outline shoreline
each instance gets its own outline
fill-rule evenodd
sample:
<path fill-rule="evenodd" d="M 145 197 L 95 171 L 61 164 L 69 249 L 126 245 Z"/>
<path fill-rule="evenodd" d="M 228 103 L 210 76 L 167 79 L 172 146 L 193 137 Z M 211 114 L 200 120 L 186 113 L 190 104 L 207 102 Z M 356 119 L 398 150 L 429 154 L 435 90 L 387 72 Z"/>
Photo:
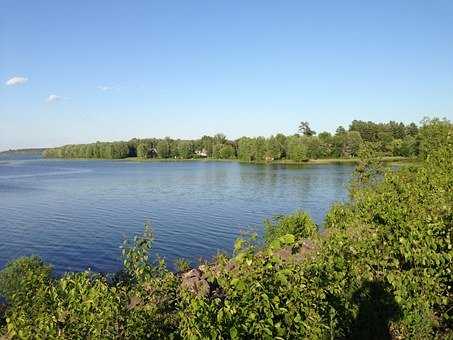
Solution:
<path fill-rule="evenodd" d="M 313 165 L 334 164 L 339 163 L 354 164 L 358 162 L 360 158 L 340 158 L 312 159 L 300 162 L 290 160 L 262 161 L 257 162 L 257 161 L 248 162 L 237 159 L 225 159 L 203 158 L 181 159 L 183 158 L 149 158 L 145 159 L 134 157 L 130 157 L 119 159 L 91 158 L 47 158 L 43 157 L 43 159 L 72 160 L 101 161 L 119 161 L 136 163 L 153 162 L 234 162 L 246 164 L 277 165 Z M 384 163 L 410 164 L 417 163 L 417 159 L 409 157 L 395 156 L 387 156 L 381 158 Z"/>

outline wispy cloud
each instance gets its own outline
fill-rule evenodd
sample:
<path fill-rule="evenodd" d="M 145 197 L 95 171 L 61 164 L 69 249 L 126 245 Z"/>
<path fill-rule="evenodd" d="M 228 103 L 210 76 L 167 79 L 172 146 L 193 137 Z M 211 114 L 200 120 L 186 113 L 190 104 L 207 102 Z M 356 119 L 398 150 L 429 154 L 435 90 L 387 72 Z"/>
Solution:
<path fill-rule="evenodd" d="M 5 84 L 8 86 L 15 86 L 24 84 L 28 82 L 28 78 L 19 76 L 15 76 L 6 81 Z"/>
<path fill-rule="evenodd" d="M 49 95 L 46 99 L 46 102 L 50 103 L 53 102 L 59 101 L 63 99 L 63 97 L 53 94 Z"/>
<path fill-rule="evenodd" d="M 113 87 L 111 86 L 107 86 L 103 85 L 101 86 L 97 86 L 98 89 L 102 91 L 109 91 L 113 89 Z"/>

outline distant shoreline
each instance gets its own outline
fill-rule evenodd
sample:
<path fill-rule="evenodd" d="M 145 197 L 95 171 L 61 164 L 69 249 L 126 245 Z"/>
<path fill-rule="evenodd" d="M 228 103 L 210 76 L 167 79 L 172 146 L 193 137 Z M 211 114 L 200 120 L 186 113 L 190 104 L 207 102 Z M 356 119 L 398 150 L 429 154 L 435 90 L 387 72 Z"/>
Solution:
<path fill-rule="evenodd" d="M 72 160 L 107 161 L 139 163 L 166 162 L 234 162 L 246 164 L 278 165 L 317 165 L 341 163 L 354 164 L 358 162 L 360 158 L 340 158 L 318 159 L 312 159 L 300 162 L 290 160 L 262 161 L 258 162 L 256 161 L 248 162 L 235 159 L 225 159 L 203 158 L 193 158 L 189 159 L 175 158 L 146 158 L 130 157 L 119 159 L 91 158 L 53 158 L 49 157 L 44 159 Z M 414 163 L 418 161 L 415 158 L 396 156 L 386 156 L 381 158 L 384 163 Z"/>
<path fill-rule="evenodd" d="M 48 148 L 28 148 L 26 149 L 22 149 L 8 150 L 0 151 L 0 155 L 40 155 Z"/>

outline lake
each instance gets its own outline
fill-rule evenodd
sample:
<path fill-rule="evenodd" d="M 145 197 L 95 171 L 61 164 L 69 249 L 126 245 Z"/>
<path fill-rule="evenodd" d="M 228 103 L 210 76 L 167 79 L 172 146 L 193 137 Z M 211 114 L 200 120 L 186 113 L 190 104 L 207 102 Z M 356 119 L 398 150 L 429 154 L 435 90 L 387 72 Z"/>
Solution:
<path fill-rule="evenodd" d="M 304 165 L 257 165 L 232 162 L 187 161 L 183 162 L 142 162 L 87 160 L 49 160 L 31 157 L 20 159 L 0 159 L 0 269 L 11 259 L 26 255 L 38 255 L 53 264 L 57 275 L 67 271 L 80 271 L 89 268 L 96 271 L 111 272 L 120 269 L 120 246 L 124 239 L 142 231 L 145 222 L 151 223 L 156 235 L 153 253 L 164 257 L 170 265 L 177 258 L 185 258 L 195 262 L 200 257 L 209 258 L 219 250 L 231 250 L 235 239 L 244 231 L 255 230 L 261 234 L 263 220 L 277 214 L 289 213 L 299 209 L 306 210 L 320 225 L 331 203 L 347 199 L 346 187 L 353 169 L 352 164 Z"/>

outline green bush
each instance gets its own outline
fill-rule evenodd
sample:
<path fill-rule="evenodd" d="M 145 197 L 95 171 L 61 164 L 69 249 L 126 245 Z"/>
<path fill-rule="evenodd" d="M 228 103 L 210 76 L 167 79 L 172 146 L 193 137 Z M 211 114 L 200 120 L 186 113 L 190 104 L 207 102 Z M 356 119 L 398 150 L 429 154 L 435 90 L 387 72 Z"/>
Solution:
<path fill-rule="evenodd" d="M 281 218 L 273 223 L 268 223 L 266 237 L 268 248 L 258 251 L 247 246 L 247 242 L 238 241 L 234 258 L 217 263 L 207 275 L 220 294 L 210 297 L 188 295 L 182 298 L 180 329 L 182 336 L 190 338 L 279 338 L 289 339 L 312 338 L 410 338 L 419 339 L 452 337 L 452 251 L 453 165 L 452 130 L 450 125 L 449 133 L 445 134 L 439 146 L 432 149 L 421 166 L 404 167 L 397 171 L 381 169 L 373 151 L 363 151 L 365 158 L 355 177 L 350 202 L 335 205 L 326 217 L 326 231 L 322 238 L 312 238 L 313 246 L 301 254 L 300 238 L 288 237 L 298 229 L 294 220 Z M 292 262 L 282 255 L 282 244 L 291 247 Z M 300 232 L 301 238 L 308 237 L 310 233 Z"/>
<path fill-rule="evenodd" d="M 297 239 L 304 238 L 308 238 L 313 236 L 317 232 L 317 228 L 315 224 L 308 214 L 304 212 L 300 211 L 293 214 L 285 216 L 280 215 L 273 218 L 273 220 L 269 220 L 265 221 L 265 234 L 264 236 L 266 244 L 268 244 L 274 240 L 278 239 L 278 238 L 287 234 L 293 234 Z"/>
<path fill-rule="evenodd" d="M 392 329 L 395 335 L 413 338 L 430 338 L 443 329 L 451 329 L 451 318 L 448 311 L 452 309 L 451 292 L 452 281 L 451 266 L 453 258 L 451 240 L 452 233 L 453 179 L 451 171 L 453 167 L 452 141 L 453 135 L 450 126 L 450 132 L 446 134 L 441 146 L 432 150 L 423 165 L 418 167 L 405 167 L 396 172 L 387 171 L 382 181 L 377 186 L 363 187 L 350 203 L 335 206 L 327 216 L 326 225 L 333 232 L 322 248 L 329 249 L 335 257 L 345 257 L 348 252 L 338 250 L 340 245 L 345 244 L 349 246 L 353 265 L 359 272 L 358 281 L 361 282 L 367 278 L 373 282 L 382 282 L 398 310 L 398 317 L 392 323 Z M 351 239 L 355 232 L 359 236 Z"/>
<path fill-rule="evenodd" d="M 325 311 L 330 315 L 323 300 L 323 293 L 316 289 L 316 279 L 303 276 L 303 262 L 285 262 L 285 258 L 279 256 L 280 245 L 287 247 L 297 247 L 294 237 L 288 234 L 277 239 L 280 243 L 277 248 L 271 246 L 257 253 L 248 250 L 239 246 L 237 254 L 233 259 L 220 262 L 207 273 L 209 279 L 219 292 L 210 298 L 194 296 L 188 292 L 183 293 L 180 316 L 180 333 L 185 338 L 201 338 L 205 339 L 222 338 L 243 339 L 247 338 L 268 339 L 297 339 L 306 337 L 319 338 L 331 333 L 324 326 Z"/>
<path fill-rule="evenodd" d="M 7 264 L 4 269 L 0 273 L 0 294 L 7 299 L 8 303 L 13 304 L 24 301 L 32 301 L 34 298 L 34 293 L 43 286 L 44 286 L 51 280 L 52 268 L 37 257 L 22 257 Z"/>
<path fill-rule="evenodd" d="M 152 233 L 146 226 L 144 234 L 134 238 L 134 243 L 123 246 L 124 269 L 112 280 L 91 272 L 71 273 L 57 279 L 50 279 L 51 268 L 35 257 L 19 259 L 9 264 L 0 273 L 0 294 L 6 297 L 10 306 L 7 312 L 7 331 L 9 336 L 20 338 L 88 338 L 99 339 L 120 337 L 127 338 L 160 338 L 169 336 L 176 328 L 176 306 L 178 283 L 176 276 L 166 269 L 162 260 L 156 266 L 148 263 L 148 254 L 152 244 Z"/>
<path fill-rule="evenodd" d="M 34 324 L 34 320 L 46 311 L 41 308 L 47 309 L 47 299 L 40 292 L 49 288 L 51 281 L 51 276 L 52 268 L 36 257 L 24 257 L 8 263 L 0 273 L 0 295 L 6 298 L 9 307 L 4 314 L 10 335 L 21 334 L 27 334 L 27 328 L 31 329 Z M 15 330 L 20 331 L 22 327 L 16 328 L 15 324 L 26 324 L 24 332 L 18 334 Z"/>

